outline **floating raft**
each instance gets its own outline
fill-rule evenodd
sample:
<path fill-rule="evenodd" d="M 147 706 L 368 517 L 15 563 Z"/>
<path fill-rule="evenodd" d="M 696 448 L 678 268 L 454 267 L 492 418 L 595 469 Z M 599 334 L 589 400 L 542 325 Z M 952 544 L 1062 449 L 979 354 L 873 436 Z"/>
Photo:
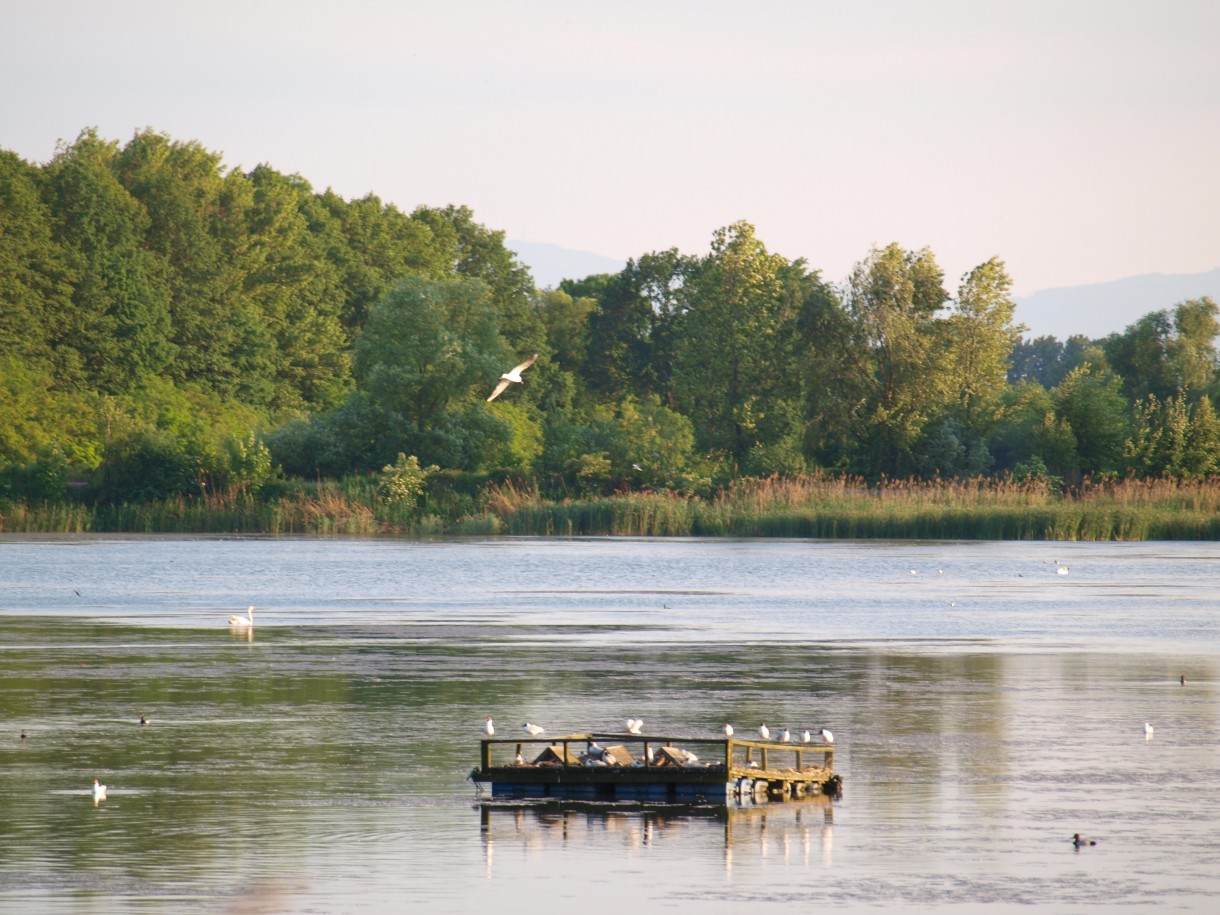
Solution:
<path fill-rule="evenodd" d="M 469 776 L 477 783 L 490 784 L 493 797 L 541 797 L 610 800 L 657 800 L 724 803 L 731 798 L 782 800 L 824 794 L 835 797 L 841 795 L 841 777 L 833 772 L 834 745 L 623 734 L 593 733 L 519 739 L 482 739 L 479 765 Z"/>

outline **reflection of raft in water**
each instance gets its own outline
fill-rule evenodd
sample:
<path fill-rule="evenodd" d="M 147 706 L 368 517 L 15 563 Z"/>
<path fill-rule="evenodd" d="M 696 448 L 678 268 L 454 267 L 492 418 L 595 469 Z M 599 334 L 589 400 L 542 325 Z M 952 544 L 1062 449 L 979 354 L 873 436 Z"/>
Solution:
<path fill-rule="evenodd" d="M 559 737 L 481 740 L 480 766 L 470 774 L 475 783 L 490 783 L 493 796 L 518 797 L 592 798 L 608 800 L 674 800 L 721 803 L 734 796 L 782 800 L 822 794 L 838 797 L 841 793 L 841 777 L 833 773 L 834 746 L 744 740 L 610 734 L 578 734 Z M 516 762 L 504 762 L 511 752 Z"/>

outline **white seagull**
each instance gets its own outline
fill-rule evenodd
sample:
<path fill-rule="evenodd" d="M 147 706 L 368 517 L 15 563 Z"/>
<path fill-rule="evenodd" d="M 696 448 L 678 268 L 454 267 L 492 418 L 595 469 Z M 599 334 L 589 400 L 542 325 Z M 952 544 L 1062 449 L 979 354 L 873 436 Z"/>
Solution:
<path fill-rule="evenodd" d="M 734 733 L 734 730 L 731 724 L 726 722 L 724 725 L 723 730 L 726 737 L 732 737 Z"/>
<path fill-rule="evenodd" d="M 1144 732 L 1146 738 L 1151 738 L 1154 733 L 1154 728 L 1147 720 L 1144 724 Z"/>
<path fill-rule="evenodd" d="M 1069 568 L 1063 565 L 1057 566 L 1056 573 L 1059 575 L 1065 575 L 1069 574 Z"/>
<path fill-rule="evenodd" d="M 521 728 L 530 736 L 535 737 L 545 733 L 545 729 L 539 726 L 527 722 Z"/>
<path fill-rule="evenodd" d="M 812 737 L 810 732 L 808 729 L 804 729 L 801 736 L 801 742 L 807 744 L 812 741 Z"/>
<path fill-rule="evenodd" d="M 487 716 L 485 719 L 485 723 L 483 729 L 487 736 L 493 736 L 495 732 L 492 716 Z"/>
<path fill-rule="evenodd" d="M 638 719 L 630 718 L 626 721 L 627 732 L 634 735 L 639 735 L 642 733 L 643 719 Z"/>
<path fill-rule="evenodd" d="M 782 731 L 778 741 L 786 743 L 790 741 L 791 737 L 789 729 L 785 727 Z"/>
<path fill-rule="evenodd" d="M 233 627 L 238 628 L 244 628 L 253 627 L 254 623 L 253 619 L 254 605 L 249 605 L 247 611 L 247 615 L 243 617 L 239 615 L 233 615 L 228 618 L 228 624 Z"/>
<path fill-rule="evenodd" d="M 510 383 L 524 383 L 520 374 L 533 365 L 539 354 L 535 353 L 526 361 L 518 365 L 508 372 L 501 375 L 501 379 L 487 400 L 489 402 L 495 399 L 508 387 Z"/>
<path fill-rule="evenodd" d="M 824 727 L 820 730 L 820 734 L 825 744 L 834 744 L 834 736 L 832 732 Z"/>
<path fill-rule="evenodd" d="M 98 779 L 93 779 L 93 787 L 92 791 L 94 800 L 97 801 L 106 799 L 107 795 L 107 786 L 99 783 Z"/>
<path fill-rule="evenodd" d="M 759 735 L 762 740 L 770 740 L 770 731 L 764 721 L 760 726 L 758 730 Z"/>

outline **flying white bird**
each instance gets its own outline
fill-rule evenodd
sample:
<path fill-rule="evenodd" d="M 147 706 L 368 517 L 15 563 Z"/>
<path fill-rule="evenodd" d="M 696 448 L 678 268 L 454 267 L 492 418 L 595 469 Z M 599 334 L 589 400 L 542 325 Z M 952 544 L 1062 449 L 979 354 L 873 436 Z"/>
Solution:
<path fill-rule="evenodd" d="M 731 724 L 726 722 L 724 725 L 723 730 L 726 737 L 732 737 L 734 733 L 734 730 Z"/>
<path fill-rule="evenodd" d="M 489 736 L 494 736 L 495 731 L 492 717 L 488 716 L 485 719 L 485 723 L 483 728 L 486 735 Z"/>
<path fill-rule="evenodd" d="M 107 786 L 99 783 L 98 779 L 93 779 L 93 797 L 95 801 L 107 799 Z"/>
<path fill-rule="evenodd" d="M 228 618 L 228 624 L 233 627 L 240 628 L 252 627 L 254 624 L 253 618 L 254 606 L 250 605 L 247 610 L 247 616 L 243 617 L 239 615 L 233 615 Z"/>
<path fill-rule="evenodd" d="M 759 735 L 762 740 L 770 740 L 770 731 L 764 721 L 760 726 L 758 730 Z"/>
<path fill-rule="evenodd" d="M 533 737 L 539 736 L 545 732 L 545 729 L 539 726 L 527 722 L 521 728 L 528 734 Z"/>
<path fill-rule="evenodd" d="M 643 719 L 628 718 L 626 724 L 628 733 L 638 735 L 642 733 Z"/>
<path fill-rule="evenodd" d="M 518 365 L 508 372 L 501 375 L 501 379 L 487 400 L 489 402 L 495 399 L 508 387 L 510 383 L 524 383 L 520 374 L 533 365 L 539 354 L 534 354 L 526 361 Z"/>
<path fill-rule="evenodd" d="M 832 732 L 824 727 L 820 730 L 820 734 L 825 744 L 834 744 L 834 736 Z"/>

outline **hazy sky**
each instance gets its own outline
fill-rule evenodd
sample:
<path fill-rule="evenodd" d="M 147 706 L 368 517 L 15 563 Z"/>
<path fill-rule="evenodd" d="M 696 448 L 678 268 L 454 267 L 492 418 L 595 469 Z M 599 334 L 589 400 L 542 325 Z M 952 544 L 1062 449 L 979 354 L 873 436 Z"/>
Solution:
<path fill-rule="evenodd" d="M 319 0 L 5 0 L 0 61 L 0 146 L 41 163 L 88 125 L 120 143 L 145 126 L 220 152 L 227 166 L 248 169 L 262 162 L 350 198 L 372 192 L 408 211 L 419 205 L 469 204 L 479 221 L 509 236 L 623 258 L 670 247 L 703 254 L 715 229 L 740 219 L 752 221 L 768 248 L 841 280 L 875 243 L 932 248 L 953 290 L 964 271 L 996 254 L 1006 261 L 1019 294 L 1152 272 L 1201 272 L 1220 264 L 1220 1 L 849 0 L 790 2 L 668 2 Z"/>

